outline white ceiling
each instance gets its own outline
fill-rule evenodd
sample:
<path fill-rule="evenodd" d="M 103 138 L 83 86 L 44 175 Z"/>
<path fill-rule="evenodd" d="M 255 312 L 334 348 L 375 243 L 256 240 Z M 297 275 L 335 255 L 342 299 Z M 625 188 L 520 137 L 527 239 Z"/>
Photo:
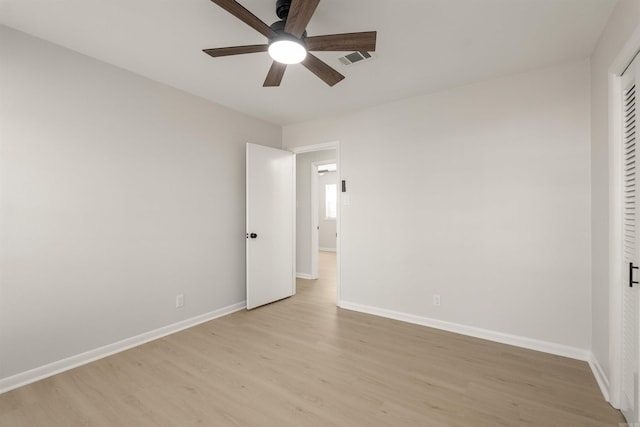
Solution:
<path fill-rule="evenodd" d="M 318 52 L 318 56 L 347 77 L 332 89 L 300 65 L 289 66 L 280 88 L 263 88 L 262 84 L 271 63 L 267 52 L 213 59 L 200 51 L 205 48 L 266 43 L 263 36 L 208 0 L 0 0 L 0 23 L 36 36 L 267 121 L 284 125 L 375 105 L 399 99 L 589 56 L 617 0 L 322 0 L 307 29 L 309 36 L 337 33 L 376 30 L 378 34 L 376 60 L 346 67 L 336 60 L 346 52 Z M 241 4 L 268 24 L 276 21 L 275 0 L 238 0 Z"/>

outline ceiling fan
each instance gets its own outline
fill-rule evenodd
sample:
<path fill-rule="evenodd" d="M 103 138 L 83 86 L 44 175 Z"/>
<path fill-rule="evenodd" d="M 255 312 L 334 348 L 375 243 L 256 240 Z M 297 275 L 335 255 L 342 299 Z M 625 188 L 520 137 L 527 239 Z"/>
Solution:
<path fill-rule="evenodd" d="M 274 60 L 264 82 L 263 87 L 272 87 L 280 85 L 285 71 L 288 64 L 300 63 L 331 87 L 345 78 L 344 76 L 309 52 L 314 51 L 375 51 L 377 33 L 373 31 L 308 37 L 305 29 L 317 7 L 320 0 L 276 0 L 276 13 L 280 20 L 269 26 L 246 9 L 235 0 L 210 0 L 268 38 L 268 44 L 240 46 L 221 48 L 206 49 L 202 51 L 213 57 L 218 57 L 249 53 L 268 52 Z"/>

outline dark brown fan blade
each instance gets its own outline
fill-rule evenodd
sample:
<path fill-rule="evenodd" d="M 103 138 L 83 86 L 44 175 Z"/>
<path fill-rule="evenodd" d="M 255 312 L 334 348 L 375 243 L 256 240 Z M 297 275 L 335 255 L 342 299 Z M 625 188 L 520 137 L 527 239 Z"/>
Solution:
<path fill-rule="evenodd" d="M 308 37 L 305 39 L 308 51 L 364 51 L 373 52 L 376 48 L 376 31 L 365 32 L 338 34 L 320 36 Z"/>
<path fill-rule="evenodd" d="M 305 59 L 301 62 L 306 68 L 312 72 L 330 86 L 333 86 L 345 78 L 345 77 L 325 63 L 313 55 L 308 53 Z"/>
<path fill-rule="evenodd" d="M 318 5 L 320 0 L 292 0 L 285 25 L 285 32 L 286 32 L 298 38 L 300 38 L 304 32 L 306 27 L 310 20 Z"/>
<path fill-rule="evenodd" d="M 284 73 L 286 69 L 286 64 L 282 64 L 274 60 L 270 69 L 264 82 L 263 87 L 274 87 L 279 86 L 282 80 Z"/>
<path fill-rule="evenodd" d="M 269 49 L 267 44 L 262 45 L 252 45 L 220 48 L 204 49 L 203 52 L 213 57 L 219 57 L 235 55 L 253 53 L 265 52 Z"/>
<path fill-rule="evenodd" d="M 234 0 L 211 0 L 211 1 L 227 11 L 268 38 L 274 38 L 277 34 L 269 26 L 254 15 Z"/>

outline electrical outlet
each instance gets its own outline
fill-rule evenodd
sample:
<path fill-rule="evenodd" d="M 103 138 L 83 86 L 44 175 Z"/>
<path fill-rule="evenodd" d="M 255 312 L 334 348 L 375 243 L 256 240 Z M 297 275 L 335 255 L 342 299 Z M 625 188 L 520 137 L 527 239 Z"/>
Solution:
<path fill-rule="evenodd" d="M 441 299 L 439 294 L 434 294 L 433 297 L 433 305 L 436 306 L 440 306 L 441 304 Z"/>
<path fill-rule="evenodd" d="M 180 294 L 176 295 L 175 303 L 175 307 L 178 308 L 180 308 L 184 306 L 184 294 Z"/>

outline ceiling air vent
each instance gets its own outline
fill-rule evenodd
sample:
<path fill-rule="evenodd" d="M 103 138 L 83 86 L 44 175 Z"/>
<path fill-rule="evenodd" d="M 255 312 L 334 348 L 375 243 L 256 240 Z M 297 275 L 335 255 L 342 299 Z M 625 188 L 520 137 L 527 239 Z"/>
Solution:
<path fill-rule="evenodd" d="M 347 55 L 343 57 L 339 57 L 338 59 L 340 63 L 346 66 L 354 64 L 360 62 L 367 61 L 373 59 L 373 57 L 371 53 L 364 51 L 360 51 L 358 52 L 354 52 Z"/>

